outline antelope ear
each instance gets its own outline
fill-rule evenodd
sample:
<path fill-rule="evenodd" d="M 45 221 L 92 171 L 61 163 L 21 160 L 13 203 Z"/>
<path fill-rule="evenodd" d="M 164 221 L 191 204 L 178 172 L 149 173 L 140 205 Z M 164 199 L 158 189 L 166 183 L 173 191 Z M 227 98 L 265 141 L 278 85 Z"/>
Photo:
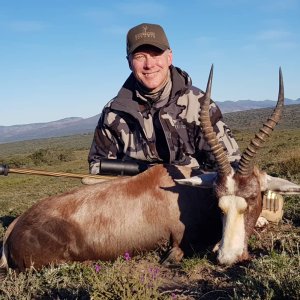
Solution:
<path fill-rule="evenodd" d="M 192 178 L 182 179 L 173 179 L 178 183 L 184 185 L 188 185 L 203 188 L 212 188 L 215 181 L 217 177 L 217 172 L 210 172 L 212 173 L 207 173 L 191 177 Z"/>
<path fill-rule="evenodd" d="M 298 185 L 285 179 L 284 179 L 277 177 L 273 177 L 265 173 L 263 173 L 261 179 L 262 179 L 261 190 L 263 191 L 270 190 L 276 192 L 280 194 L 286 195 L 291 194 L 289 195 L 296 194 L 300 194 L 300 185 Z"/>

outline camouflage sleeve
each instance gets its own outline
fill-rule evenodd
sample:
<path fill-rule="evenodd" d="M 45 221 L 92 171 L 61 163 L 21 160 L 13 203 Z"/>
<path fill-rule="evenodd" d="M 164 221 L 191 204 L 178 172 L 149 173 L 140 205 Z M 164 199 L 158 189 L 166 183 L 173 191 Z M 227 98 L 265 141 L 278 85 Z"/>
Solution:
<path fill-rule="evenodd" d="M 233 135 L 230 129 L 223 121 L 222 114 L 218 106 L 212 101 L 210 107 L 210 116 L 213 127 L 219 141 L 223 146 L 224 150 L 227 152 L 228 158 L 231 164 L 234 165 L 240 160 L 241 154 L 237 143 L 233 136 Z M 196 157 L 200 164 L 200 165 L 208 167 L 213 169 L 216 167 L 215 158 L 211 151 L 209 146 L 204 139 L 202 131 L 200 132 L 197 155 Z"/>
<path fill-rule="evenodd" d="M 100 118 L 97 126 L 95 130 L 93 139 L 88 157 L 89 168 L 91 174 L 98 174 L 99 172 L 100 158 L 109 158 L 113 159 L 117 158 L 117 154 L 119 151 L 119 146 L 117 140 L 109 128 L 104 125 L 103 118 L 103 113 Z"/>
<path fill-rule="evenodd" d="M 221 120 L 219 120 L 215 125 L 215 126 L 217 133 L 217 137 L 219 141 L 223 146 L 223 147 L 227 152 L 228 157 L 230 162 L 232 163 L 240 160 L 240 151 L 237 143 L 233 136 L 231 131 L 229 127 Z"/>

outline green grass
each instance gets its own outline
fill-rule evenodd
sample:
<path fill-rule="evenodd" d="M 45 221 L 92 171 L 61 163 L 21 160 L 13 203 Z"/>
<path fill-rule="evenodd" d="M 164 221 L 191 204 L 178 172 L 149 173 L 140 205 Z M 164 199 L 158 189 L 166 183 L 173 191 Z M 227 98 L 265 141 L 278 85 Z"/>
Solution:
<path fill-rule="evenodd" d="M 255 232 L 250 241 L 251 261 L 230 267 L 223 267 L 215 263 L 214 255 L 208 252 L 202 255 L 183 260 L 181 264 L 173 268 L 160 266 L 158 254 L 154 252 L 133 258 L 127 261 L 122 256 L 114 262 L 104 262 L 74 263 L 67 265 L 53 266 L 37 271 L 33 269 L 19 275 L 10 270 L 8 277 L 0 286 L 0 299 L 200 299 L 300 299 L 300 256 L 299 252 L 300 238 L 300 196 L 289 196 L 285 197 L 283 222 L 277 226 L 271 226 Z M 92 136 L 80 136 L 22 142 L 0 145 L 0 163 L 8 163 L 12 166 L 45 170 L 81 173 L 87 173 L 88 167 L 86 159 Z M 10 174 L 0 177 L 0 240 L 11 221 L 38 200 L 47 196 L 64 192 L 81 185 L 80 180 L 76 179 L 49 177 L 30 175 Z M 275 132 L 257 158 L 257 162 L 261 168 L 277 176 L 281 176 L 300 183 L 300 130 L 296 128 L 289 130 L 284 128 Z M 253 132 L 240 129 L 234 133 L 242 150 L 247 146 L 249 139 L 253 137 Z"/>

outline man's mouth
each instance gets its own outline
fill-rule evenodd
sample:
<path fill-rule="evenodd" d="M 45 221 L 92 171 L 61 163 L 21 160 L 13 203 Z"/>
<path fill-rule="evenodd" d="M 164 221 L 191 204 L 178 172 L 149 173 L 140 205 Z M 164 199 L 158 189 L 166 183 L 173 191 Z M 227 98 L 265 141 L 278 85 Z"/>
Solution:
<path fill-rule="evenodd" d="M 158 71 L 154 71 L 154 72 L 143 73 L 145 77 L 146 76 L 150 76 L 158 73 Z"/>
<path fill-rule="evenodd" d="M 159 72 L 152 72 L 150 73 L 143 73 L 143 74 L 146 78 L 149 77 L 153 77 Z"/>

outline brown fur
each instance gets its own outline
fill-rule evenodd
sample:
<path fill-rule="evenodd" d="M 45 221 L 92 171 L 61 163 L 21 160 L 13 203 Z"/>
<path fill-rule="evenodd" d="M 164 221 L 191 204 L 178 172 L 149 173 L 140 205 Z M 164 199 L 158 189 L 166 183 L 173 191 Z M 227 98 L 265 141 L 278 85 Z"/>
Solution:
<path fill-rule="evenodd" d="M 262 199 L 260 181 L 260 173 L 259 169 L 255 166 L 253 173 L 249 176 L 238 176 L 240 175 L 235 176 L 236 181 L 238 189 L 237 190 L 237 195 L 245 198 L 248 205 L 248 207 L 245 213 L 245 225 L 246 237 L 248 238 L 253 231 L 257 220 L 262 210 Z"/>
<path fill-rule="evenodd" d="M 53 263 L 93 260 L 112 260 L 126 252 L 133 255 L 139 252 L 154 249 L 163 241 L 168 240 L 173 242 L 169 257 L 172 261 L 181 259 L 183 254 L 182 249 L 188 255 L 210 244 L 214 243 L 220 238 L 221 230 L 220 218 L 216 200 L 213 195 L 211 190 L 203 190 L 185 186 L 179 186 L 174 182 L 174 178 L 180 179 L 191 175 L 191 170 L 180 167 L 158 165 L 139 175 L 129 178 L 119 179 L 94 185 L 84 186 L 67 193 L 47 198 L 37 203 L 20 216 L 9 228 L 3 244 L 7 253 L 8 266 L 21 271 L 31 266 L 38 268 Z"/>

